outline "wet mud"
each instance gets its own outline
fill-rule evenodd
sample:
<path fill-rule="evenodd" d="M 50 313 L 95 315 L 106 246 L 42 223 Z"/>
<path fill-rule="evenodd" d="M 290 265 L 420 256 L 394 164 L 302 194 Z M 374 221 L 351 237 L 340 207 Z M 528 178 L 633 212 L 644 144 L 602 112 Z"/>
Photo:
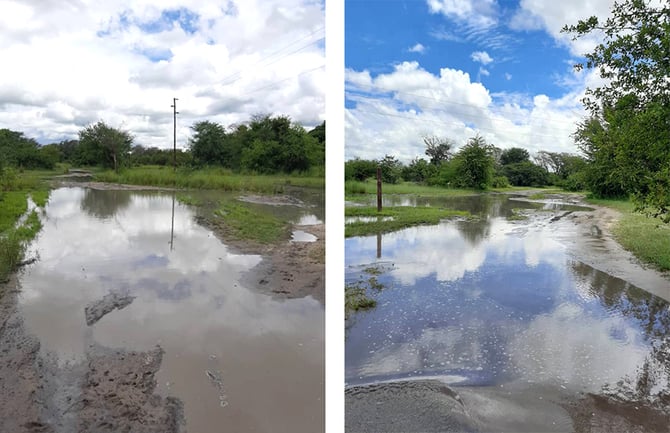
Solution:
<path fill-rule="evenodd" d="M 0 300 L 0 348 L 0 431 L 18 433 L 65 432 L 153 432 L 179 433 L 183 431 L 183 409 L 180 401 L 171 397 L 164 398 L 155 393 L 156 383 L 155 376 L 161 365 L 163 350 L 159 347 L 147 352 L 113 350 L 91 343 L 87 349 L 85 361 L 60 365 L 54 357 L 42 350 L 39 340 L 27 332 L 21 315 L 17 308 L 17 294 L 20 290 L 16 275 L 3 285 L 4 295 Z"/>
<path fill-rule="evenodd" d="M 437 380 L 411 380 L 350 387 L 345 391 L 345 430 L 350 433 L 389 432 L 508 432 L 512 433 L 559 432 L 592 433 L 667 433 L 670 425 L 670 417 L 668 413 L 633 402 L 621 402 L 607 397 L 590 394 L 574 397 L 567 393 L 558 393 L 554 390 L 528 386 L 490 387 L 451 387 Z"/>
<path fill-rule="evenodd" d="M 120 310 L 131 304 L 135 298 L 134 296 L 120 294 L 118 293 L 111 293 L 106 295 L 101 299 L 86 306 L 85 311 L 86 324 L 90 326 L 99 321 L 102 317 L 116 309 Z"/>

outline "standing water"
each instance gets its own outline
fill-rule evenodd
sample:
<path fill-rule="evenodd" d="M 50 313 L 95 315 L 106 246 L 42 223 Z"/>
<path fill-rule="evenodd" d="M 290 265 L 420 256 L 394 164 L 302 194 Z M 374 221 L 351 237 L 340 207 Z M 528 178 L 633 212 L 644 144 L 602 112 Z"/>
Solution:
<path fill-rule="evenodd" d="M 183 402 L 187 430 L 193 432 L 224 431 L 267 432 L 314 432 L 324 430 L 324 306 L 311 297 L 282 300 L 245 288 L 242 277 L 262 261 L 261 256 L 236 253 L 214 236 L 212 232 L 196 224 L 193 211 L 175 201 L 173 196 L 122 191 L 98 191 L 80 188 L 63 188 L 52 191 L 44 220 L 44 228 L 31 247 L 40 260 L 19 278 L 22 289 L 19 302 L 29 332 L 40 339 L 42 351 L 56 355 L 61 364 L 85 361 L 87 345 L 94 344 L 115 349 L 147 351 L 158 345 L 165 351 L 157 377 L 157 392 L 164 396 L 175 396 Z M 86 324 L 85 307 L 112 293 L 133 298 L 129 305 L 112 311 L 90 326 Z"/>
<path fill-rule="evenodd" d="M 345 246 L 347 283 L 355 284 L 375 279 L 367 293 L 377 301 L 376 308 L 351 314 L 346 329 L 346 379 L 348 386 L 410 379 L 435 378 L 452 385 L 503 387 L 509 385 L 538 386 L 576 395 L 586 392 L 601 393 L 639 400 L 662 401 L 670 396 L 670 306 L 666 301 L 576 260 L 556 233 L 556 216 L 572 211 L 588 209 L 565 205 L 531 203 L 502 197 L 481 196 L 439 200 L 440 206 L 469 210 L 477 218 L 404 229 L 388 234 L 346 239 Z M 429 205 L 430 199 L 419 202 L 403 205 Z"/>

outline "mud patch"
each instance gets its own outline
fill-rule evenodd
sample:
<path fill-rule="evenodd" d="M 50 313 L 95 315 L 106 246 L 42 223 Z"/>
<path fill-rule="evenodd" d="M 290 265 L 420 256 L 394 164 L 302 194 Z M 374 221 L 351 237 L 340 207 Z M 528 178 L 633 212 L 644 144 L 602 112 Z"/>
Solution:
<path fill-rule="evenodd" d="M 21 314 L 17 307 L 18 282 L 15 275 L 2 287 L 4 294 L 0 299 L 0 399 L 0 431 L 16 433 L 125 432 L 151 433 L 155 432 L 178 433 L 183 431 L 183 411 L 181 402 L 173 397 L 164 398 L 154 393 L 156 385 L 155 375 L 161 365 L 162 351 L 159 347 L 147 352 L 129 352 L 92 345 L 87 348 L 87 360 L 82 363 L 59 365 L 53 355 L 44 352 L 38 339 L 26 332 Z"/>
<path fill-rule="evenodd" d="M 131 304 L 135 298 L 134 296 L 120 294 L 113 292 L 103 297 L 102 299 L 90 304 L 85 307 L 85 312 L 86 322 L 89 327 L 99 321 L 102 317 L 116 309 L 120 310 Z"/>
<path fill-rule="evenodd" d="M 307 207 L 305 203 L 301 200 L 292 196 L 284 195 L 260 196 L 262 195 L 248 195 L 246 196 L 242 196 L 238 198 L 241 201 L 249 203 L 270 205 L 273 206 L 288 206 Z"/>

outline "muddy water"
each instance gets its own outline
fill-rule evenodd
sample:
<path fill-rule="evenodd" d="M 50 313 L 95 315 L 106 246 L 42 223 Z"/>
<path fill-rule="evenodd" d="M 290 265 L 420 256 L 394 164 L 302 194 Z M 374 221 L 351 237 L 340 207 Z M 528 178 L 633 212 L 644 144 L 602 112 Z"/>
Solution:
<path fill-rule="evenodd" d="M 470 211 L 480 217 L 473 221 L 451 221 L 432 226 L 410 228 L 389 234 L 347 239 L 345 243 L 346 277 L 349 282 L 365 281 L 372 275 L 366 270 L 375 265 L 383 273 L 375 277 L 385 288 L 368 290 L 378 303 L 373 310 L 353 314 L 346 326 L 346 380 L 349 385 L 404 379 L 436 378 L 453 385 L 488 386 L 498 388 L 523 385 L 555 389 L 557 394 L 590 392 L 612 394 L 625 398 L 654 401 L 670 392 L 670 307 L 666 301 L 626 282 L 599 271 L 575 259 L 551 219 L 572 211 L 587 212 L 585 208 L 551 202 L 538 204 L 507 197 L 482 196 L 444 199 L 439 204 Z M 530 217 L 526 220 L 514 221 L 508 220 L 520 209 Z M 406 205 L 431 205 L 408 198 Z"/>
<path fill-rule="evenodd" d="M 159 394 L 177 397 L 183 401 L 187 431 L 192 432 L 233 431 L 266 432 L 314 432 L 324 430 L 324 307 L 311 297 L 279 300 L 247 289 L 238 281 L 262 261 L 260 256 L 237 254 L 216 238 L 213 233 L 196 224 L 192 210 L 174 201 L 170 195 L 147 194 L 125 191 L 97 191 L 80 188 L 61 188 L 51 192 L 42 231 L 31 248 L 40 258 L 21 278 L 20 305 L 28 330 L 40 339 L 42 350 L 57 355 L 60 363 L 81 361 L 85 356 L 85 348 L 92 343 L 113 348 L 149 350 L 159 344 L 165 351 L 161 368 L 157 375 Z M 112 291 L 136 297 L 130 305 L 111 312 L 89 328 L 86 324 L 84 310 L 88 304 L 102 298 Z M 321 220 L 317 215 L 303 209 L 295 211 L 295 220 Z"/>

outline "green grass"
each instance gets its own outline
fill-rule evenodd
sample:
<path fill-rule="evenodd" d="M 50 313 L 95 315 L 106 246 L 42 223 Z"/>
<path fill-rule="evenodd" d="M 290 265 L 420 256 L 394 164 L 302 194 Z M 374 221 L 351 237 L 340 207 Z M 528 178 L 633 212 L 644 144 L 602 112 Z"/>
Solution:
<path fill-rule="evenodd" d="M 463 189 L 451 189 L 435 186 L 422 185 L 410 182 L 403 182 L 396 184 L 382 184 L 382 194 L 412 194 L 426 196 L 459 196 L 476 195 L 482 193 L 478 191 Z M 372 194 L 376 195 L 377 190 L 376 181 L 345 181 L 345 194 L 347 197 L 351 196 Z"/>
<path fill-rule="evenodd" d="M 49 193 L 47 179 L 55 174 L 59 174 L 58 170 L 21 171 L 6 167 L 0 174 L 0 282 L 6 281 L 11 273 L 14 272 L 23 258 L 27 244 L 33 239 L 42 228 L 42 224 L 36 211 L 31 212 L 18 228 L 16 226 L 21 217 L 27 212 L 28 206 L 27 200 L 30 195 L 37 206 L 44 207 L 48 201 Z"/>
<path fill-rule="evenodd" d="M 509 221 L 514 221 L 527 220 L 528 216 L 524 214 L 522 209 L 517 208 L 513 208 L 511 214 L 506 219 Z"/>
<path fill-rule="evenodd" d="M 176 171 L 168 167 L 162 167 L 146 166 L 126 169 L 118 173 L 108 170 L 94 174 L 94 180 L 104 182 L 150 186 L 198 189 L 214 189 L 228 191 L 244 191 L 264 193 L 283 193 L 285 186 L 294 186 L 323 188 L 325 184 L 325 178 L 296 175 L 252 175 L 236 174 L 228 170 L 216 168 L 208 168 L 193 170 L 181 168 Z"/>
<path fill-rule="evenodd" d="M 367 295 L 366 287 L 360 283 L 354 284 L 345 284 L 345 318 L 348 318 L 352 312 L 363 310 L 367 310 L 373 308 L 377 305 L 377 301 Z"/>
<path fill-rule="evenodd" d="M 27 208 L 27 192 L 23 191 L 10 191 L 0 193 L 0 234 L 8 230 L 13 228 L 20 216 L 26 212 Z"/>
<path fill-rule="evenodd" d="M 193 195 L 186 193 L 178 193 L 177 195 L 176 193 L 176 198 L 180 203 L 191 206 L 201 206 L 203 201 L 199 198 L 193 196 Z"/>
<path fill-rule="evenodd" d="M 363 217 L 378 217 L 375 221 L 367 222 L 361 222 L 359 221 L 345 224 L 345 237 L 362 236 L 395 231 L 408 227 L 420 225 L 429 225 L 439 223 L 442 219 L 459 216 L 469 216 L 470 214 L 466 211 L 461 211 L 451 210 L 434 207 L 413 207 L 407 206 L 387 207 L 378 213 L 376 207 L 345 207 L 345 216 L 352 217 L 360 216 Z M 384 217 L 391 217 L 392 220 L 383 221 Z"/>
<path fill-rule="evenodd" d="M 286 223 L 270 213 L 261 212 L 242 203 L 232 201 L 223 203 L 213 214 L 222 219 L 225 226 L 235 238 L 243 240 L 249 240 L 264 244 L 268 244 L 273 243 L 287 236 Z"/>
<path fill-rule="evenodd" d="M 621 217 L 613 229 L 614 237 L 626 250 L 630 251 L 639 259 L 645 263 L 650 264 L 662 271 L 670 271 L 670 225 L 662 222 L 658 219 L 648 217 L 642 214 L 634 212 L 635 206 L 630 200 L 610 200 L 587 198 L 586 201 L 593 204 L 612 208 L 622 213 Z"/>

